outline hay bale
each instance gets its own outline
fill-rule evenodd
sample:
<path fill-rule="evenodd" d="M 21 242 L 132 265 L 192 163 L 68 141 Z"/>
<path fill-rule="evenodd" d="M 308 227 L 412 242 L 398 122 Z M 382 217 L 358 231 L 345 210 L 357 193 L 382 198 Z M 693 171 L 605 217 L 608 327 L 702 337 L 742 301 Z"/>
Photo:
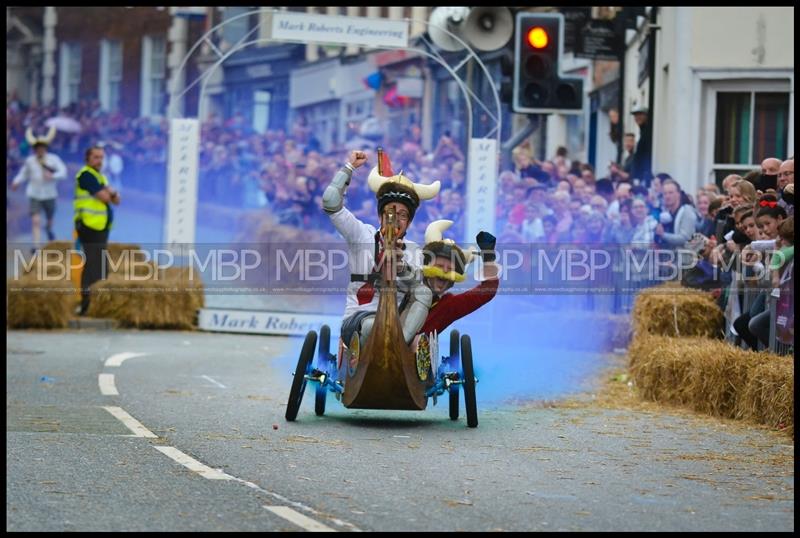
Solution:
<path fill-rule="evenodd" d="M 793 436 L 794 400 L 794 357 L 781 356 L 759 365 L 754 368 L 749 381 L 737 403 L 736 413 L 738 417 L 762 423 L 775 428 L 786 428 L 787 433 Z"/>
<path fill-rule="evenodd" d="M 176 296 L 176 300 L 183 300 L 185 308 L 193 312 L 204 307 L 204 289 L 200 273 L 197 269 L 191 269 L 188 267 L 171 267 L 164 269 L 160 269 L 158 279 L 163 281 L 174 287 L 181 292 Z"/>
<path fill-rule="evenodd" d="M 690 395 L 690 405 L 696 411 L 729 418 L 737 418 L 737 405 L 753 375 L 754 369 L 772 360 L 768 354 L 742 350 L 726 342 L 696 339 L 692 344 L 692 350 L 684 348 L 691 362 L 686 393 Z"/>
<path fill-rule="evenodd" d="M 197 272 L 194 279 L 189 279 L 189 268 L 171 268 L 160 270 L 150 278 L 127 278 L 120 274 L 111 274 L 108 279 L 95 283 L 92 287 L 92 297 L 88 313 L 90 316 L 110 317 L 119 321 L 121 326 L 154 329 L 174 329 L 191 330 L 196 326 L 197 309 L 203 307 L 203 288 Z"/>
<path fill-rule="evenodd" d="M 643 398 L 664 403 L 687 406 L 696 411 L 722 417 L 746 419 L 774 427 L 781 422 L 786 426 L 793 425 L 793 366 L 790 358 L 763 352 L 746 351 L 725 342 L 699 337 L 676 338 L 652 335 L 637 335 L 629 349 L 630 373 Z"/>
<path fill-rule="evenodd" d="M 116 290 L 123 287 L 127 281 L 122 275 L 116 274 L 111 274 L 104 280 L 98 281 L 90 287 L 91 298 L 87 315 L 93 317 L 119 319 L 126 300 L 128 300 L 128 295 L 124 293 L 117 293 Z"/>
<path fill-rule="evenodd" d="M 119 272 L 128 275 L 133 274 L 137 276 L 143 276 L 155 270 L 155 262 L 145 262 L 146 254 L 139 245 L 123 243 L 108 243 L 106 250 L 107 257 L 106 264 L 109 273 Z M 41 252 L 37 255 L 34 269 L 41 264 L 45 265 L 47 274 L 58 270 L 58 264 L 69 266 L 70 258 L 67 254 L 75 250 L 75 242 L 65 241 L 51 241 L 42 247 Z"/>
<path fill-rule="evenodd" d="M 656 336 L 637 336 L 630 345 L 628 350 L 630 365 L 630 373 L 642 397 L 648 400 L 657 401 L 680 405 L 688 404 L 690 400 L 687 392 L 689 373 L 691 361 L 679 346 L 672 345 L 672 339 Z"/>
<path fill-rule="evenodd" d="M 646 289 L 637 296 L 632 313 L 633 329 L 634 337 L 639 334 L 646 334 L 670 336 L 693 336 L 722 337 L 723 313 L 709 293 L 670 284 Z"/>
<path fill-rule="evenodd" d="M 79 303 L 78 291 L 69 279 L 44 279 L 38 280 L 33 272 L 18 279 L 8 279 L 7 284 L 7 324 L 9 328 L 41 328 L 50 329 L 67 327 L 76 307 Z"/>
<path fill-rule="evenodd" d="M 143 252 L 140 245 L 134 244 L 109 242 L 106 249 L 109 257 L 116 262 L 122 256 L 127 252 L 128 256 L 132 256 L 139 252 Z"/>

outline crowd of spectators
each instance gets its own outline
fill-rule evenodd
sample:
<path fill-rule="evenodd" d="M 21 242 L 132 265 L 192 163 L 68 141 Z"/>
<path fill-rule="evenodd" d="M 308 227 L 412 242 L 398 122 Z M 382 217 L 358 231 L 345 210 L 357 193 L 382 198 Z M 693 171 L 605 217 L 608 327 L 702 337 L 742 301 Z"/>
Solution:
<path fill-rule="evenodd" d="M 728 175 L 721 187 L 711 183 L 693 194 L 685 192 L 678 181 L 663 172 L 642 181 L 631 173 L 630 162 L 635 140 L 628 136 L 623 161 L 597 171 L 590 164 L 571 159 L 563 146 L 548 160 L 538 160 L 529 146 L 523 144 L 513 151 L 512 164 L 498 174 L 495 233 L 499 243 L 536 243 L 548 245 L 610 245 L 639 249 L 656 248 L 695 252 L 703 261 L 684 278 L 686 284 L 718 289 L 720 301 L 742 338 L 751 338 L 741 315 L 761 321 L 764 300 L 742 313 L 736 281 L 746 273 L 730 261 L 754 264 L 751 241 L 775 241 L 773 251 L 789 244 L 778 231 L 784 218 L 793 215 L 793 160 L 764 159 L 761 169 L 744 176 Z M 199 199 L 238 208 L 262 209 L 283 224 L 309 229 L 333 230 L 321 208 L 321 194 L 350 151 L 348 146 L 324 153 L 313 132 L 300 117 L 288 130 L 254 131 L 241 113 L 224 120 L 216 115 L 202 123 L 199 165 Z M 166 119 L 132 118 L 102 111 L 97 101 L 85 101 L 60 110 L 55 107 L 25 107 L 10 98 L 7 104 L 7 178 L 13 177 L 29 150 L 23 133 L 29 125 L 43 132 L 45 119 L 60 115 L 77 119 L 82 129 L 77 133 L 59 133 L 49 149 L 77 169 L 82 163 L 82 150 L 101 140 L 117 164 L 107 171 L 110 179 L 144 191 L 165 192 L 168 137 Z M 441 194 L 419 208 L 408 234 L 421 239 L 428 223 L 438 219 L 453 219 L 452 237 L 464 237 L 466 201 L 466 158 L 457 140 L 445 132 L 430 152 L 424 149 L 418 124 L 406 127 L 401 145 L 386 148 L 394 169 L 421 183 L 442 182 Z M 352 182 L 347 194 L 347 206 L 359 218 L 372 221 L 376 214 L 375 198 L 364 177 Z M 722 276 L 710 283 L 701 269 L 722 268 Z"/>

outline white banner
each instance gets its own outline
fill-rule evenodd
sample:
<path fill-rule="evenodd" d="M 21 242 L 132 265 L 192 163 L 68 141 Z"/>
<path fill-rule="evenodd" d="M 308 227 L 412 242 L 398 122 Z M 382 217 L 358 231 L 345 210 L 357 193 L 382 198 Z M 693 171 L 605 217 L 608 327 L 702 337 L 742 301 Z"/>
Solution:
<path fill-rule="evenodd" d="M 317 14 L 286 12 L 274 12 L 272 19 L 272 39 L 283 40 L 350 45 L 360 45 L 376 47 L 408 47 L 408 22 L 402 21 L 359 17 L 329 16 Z"/>
<path fill-rule="evenodd" d="M 317 314 L 306 314 L 279 312 L 202 308 L 199 312 L 198 321 L 199 329 L 208 331 L 279 335 L 295 335 L 304 336 L 310 330 L 319 331 L 323 324 L 329 325 L 333 334 L 338 334 L 342 320 L 341 316 L 328 316 Z M 332 342 L 331 347 L 332 352 L 336 352 L 336 346 Z"/>
<path fill-rule="evenodd" d="M 466 236 L 464 240 L 467 243 L 474 243 L 476 236 L 482 229 L 498 237 L 503 230 L 495 230 L 495 218 L 498 160 L 496 139 L 474 138 L 470 140 L 467 185 L 467 218 L 465 230 Z"/>
<path fill-rule="evenodd" d="M 198 119 L 172 119 L 170 125 L 170 135 L 167 198 L 165 221 L 165 242 L 169 245 L 176 243 L 194 244 L 195 240 L 195 225 L 197 202 L 198 171 L 200 128 Z"/>

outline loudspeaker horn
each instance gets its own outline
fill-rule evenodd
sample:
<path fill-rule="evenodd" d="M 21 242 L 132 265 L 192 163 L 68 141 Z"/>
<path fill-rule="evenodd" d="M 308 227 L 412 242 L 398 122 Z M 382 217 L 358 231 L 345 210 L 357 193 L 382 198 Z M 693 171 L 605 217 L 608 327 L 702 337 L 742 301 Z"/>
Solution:
<path fill-rule="evenodd" d="M 458 51 L 465 47 L 444 30 L 445 29 L 463 39 L 461 34 L 470 11 L 469 7 L 442 6 L 434 9 L 429 18 L 428 32 L 433 43 L 438 47 L 447 51 Z"/>
<path fill-rule="evenodd" d="M 510 9 L 503 7 L 476 7 L 471 9 L 463 27 L 463 38 L 477 49 L 484 51 L 492 51 L 504 47 L 512 37 L 514 30 L 514 22 Z"/>

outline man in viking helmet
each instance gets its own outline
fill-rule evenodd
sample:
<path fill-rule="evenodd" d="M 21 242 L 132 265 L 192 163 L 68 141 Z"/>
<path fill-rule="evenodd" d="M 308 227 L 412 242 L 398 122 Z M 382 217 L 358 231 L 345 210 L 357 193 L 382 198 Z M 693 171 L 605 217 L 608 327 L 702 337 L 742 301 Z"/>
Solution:
<path fill-rule="evenodd" d="M 452 239 L 443 239 L 442 233 L 454 223 L 449 220 L 437 220 L 428 225 L 425 235 L 426 244 L 423 248 L 424 265 L 423 269 L 424 281 L 433 293 L 433 299 L 428 316 L 419 332 L 425 334 L 440 333 L 456 320 L 469 314 L 490 301 L 496 294 L 499 284 L 499 276 L 500 266 L 495 263 L 495 237 L 482 230 L 476 237 L 483 263 L 481 283 L 464 293 L 454 294 L 447 292 L 455 283 L 463 281 L 466 268 L 473 259 L 473 252 L 459 248 Z"/>
<path fill-rule="evenodd" d="M 410 343 L 424 322 L 431 302 L 431 291 L 422 284 L 419 272 L 421 258 L 418 245 L 403 238 L 421 201 L 436 197 L 440 188 L 439 180 L 430 185 L 416 184 L 401 173 L 385 177 L 378 173 L 378 167 L 373 168 L 368 179 L 369 188 L 376 193 L 380 225 L 380 229 L 360 221 L 344 206 L 344 196 L 354 171 L 368 161 L 366 152 L 356 150 L 351 153 L 348 161 L 337 173 L 323 195 L 322 205 L 334 226 L 348 243 L 351 278 L 347 291 L 346 306 L 340 335 L 345 345 L 349 345 L 353 334 L 358 332 L 362 346 L 371 331 L 378 305 L 378 297 L 384 249 L 383 238 L 389 209 L 393 209 L 396 215 L 397 241 L 398 252 L 402 252 L 402 259 L 397 272 L 398 288 L 398 300 L 402 306 L 400 316 L 405 343 Z"/>
<path fill-rule="evenodd" d="M 22 182 L 27 181 L 26 195 L 30 202 L 30 215 L 32 219 L 32 234 L 34 251 L 40 247 L 40 213 L 44 211 L 46 218 L 46 232 L 49 240 L 54 240 L 55 236 L 52 229 L 54 213 L 58 194 L 55 182 L 67 178 L 67 169 L 63 162 L 57 155 L 48 152 L 48 147 L 54 138 L 56 131 L 52 126 L 45 137 L 34 137 L 31 127 L 26 130 L 26 138 L 29 144 L 33 149 L 33 154 L 27 157 L 21 169 L 12 182 L 11 189 L 16 190 Z"/>

